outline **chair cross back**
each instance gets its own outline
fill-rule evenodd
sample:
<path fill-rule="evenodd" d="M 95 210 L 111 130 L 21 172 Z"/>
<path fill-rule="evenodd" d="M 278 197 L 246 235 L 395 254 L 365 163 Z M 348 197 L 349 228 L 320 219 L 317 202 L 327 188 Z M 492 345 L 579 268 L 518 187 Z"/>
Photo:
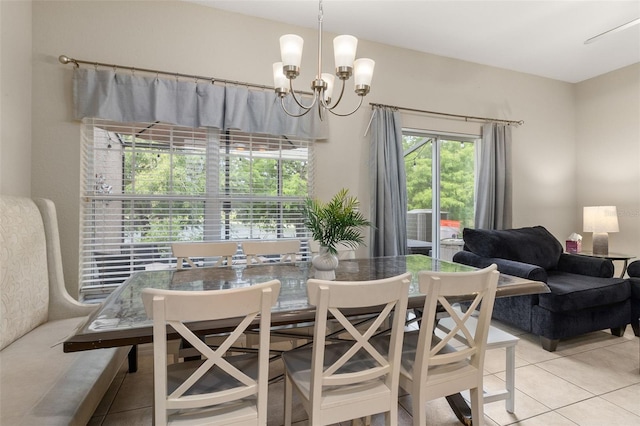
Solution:
<path fill-rule="evenodd" d="M 467 322 L 489 290 L 488 288 L 477 292 L 466 313 L 454 308 L 446 297 L 441 294 L 437 296 L 437 301 L 440 305 L 447 313 L 449 318 L 453 321 L 454 325 L 438 343 L 431 347 L 429 356 L 431 365 L 438 365 L 461 361 L 477 353 L 480 342 L 476 339 L 484 336 L 475 336 L 475 318 L 473 321 L 474 325 L 470 331 Z M 460 349 L 453 353 L 449 353 L 439 354 L 439 352 L 454 339 L 460 341 L 466 345 L 466 349 Z M 442 291 L 441 277 L 432 277 L 433 281 L 439 281 L 438 285 Z M 458 333 L 461 333 L 464 338 L 462 342 Z"/>
<path fill-rule="evenodd" d="M 414 425 L 426 425 L 426 418 L 424 406 L 428 400 L 446 396 L 468 389 L 470 389 L 473 424 L 482 424 L 484 415 L 483 410 L 483 372 L 485 351 L 499 274 L 496 265 L 492 265 L 478 271 L 453 273 L 430 271 L 421 271 L 418 275 L 420 292 L 426 295 L 424 305 L 422 322 L 417 337 L 415 332 L 406 333 L 403 345 L 403 368 L 400 373 L 400 386 L 412 394 Z M 451 317 L 452 328 L 442 337 L 434 333 L 438 303 Z M 453 307 L 450 301 L 463 295 L 474 295 L 473 301 L 465 313 Z M 456 341 L 463 343 L 462 348 L 447 344 L 461 334 L 465 337 Z M 473 312 L 478 306 L 480 311 L 477 320 L 471 316 Z"/>
<path fill-rule="evenodd" d="M 144 306 L 148 316 L 153 319 L 154 351 L 154 400 L 156 425 L 165 425 L 170 417 L 195 416 L 187 410 L 200 409 L 199 415 L 206 413 L 208 422 L 219 415 L 219 424 L 227 424 L 234 419 L 244 419 L 256 424 L 266 424 L 268 375 L 269 335 L 271 307 L 276 303 L 280 288 L 278 279 L 244 288 L 210 291 L 183 291 L 144 289 L 142 295 Z M 239 318 L 239 323 L 217 348 L 210 347 L 188 328 L 185 322 L 219 320 L 228 318 Z M 167 365 L 167 324 L 202 355 L 202 361 L 185 362 Z M 260 333 L 259 354 L 225 358 L 225 354 L 254 321 L 259 321 Z M 221 404 L 248 399 L 234 406 L 236 412 L 228 407 L 216 411 Z"/>
<path fill-rule="evenodd" d="M 388 418 L 397 420 L 397 402 L 400 353 L 411 273 L 406 273 L 395 277 L 370 281 L 346 282 L 311 279 L 307 282 L 309 303 L 316 306 L 313 347 L 291 350 L 283 355 L 285 367 L 285 425 L 291 425 L 292 389 L 297 389 L 310 416 L 310 424 L 330 424 L 378 413 L 386 413 Z M 360 330 L 349 319 L 349 314 L 366 307 L 375 307 L 379 309 L 377 315 Z M 391 331 L 384 334 L 392 349 L 387 353 L 379 351 L 371 342 L 387 324 L 387 320 L 392 320 Z M 333 319 L 345 329 L 336 339 L 328 329 L 328 320 Z"/>
<path fill-rule="evenodd" d="M 248 266 L 254 262 L 260 264 L 264 263 L 262 256 L 269 255 L 280 255 L 279 262 L 294 262 L 300 250 L 300 240 L 263 240 L 261 241 L 247 241 L 242 243 L 243 251 L 246 257 L 246 262 Z"/>
<path fill-rule="evenodd" d="M 384 322 L 398 303 L 396 300 L 388 302 L 381 311 L 370 324 L 367 330 L 362 334 L 343 313 L 339 308 L 324 307 L 329 297 L 329 289 L 325 286 L 319 287 L 320 297 L 320 304 L 317 308 L 327 310 L 340 325 L 354 342 L 352 346 L 336 361 L 331 365 L 325 368 L 322 375 L 322 386 L 330 386 L 345 385 L 357 382 L 373 379 L 389 373 L 390 369 L 390 363 L 369 341 L 380 328 Z M 360 349 L 365 350 L 380 366 L 371 368 L 365 372 L 351 373 L 338 373 L 339 369 L 352 359 Z M 322 320 L 326 330 L 326 315 L 324 315 Z"/>
<path fill-rule="evenodd" d="M 425 366 L 456 363 L 469 358 L 474 362 L 481 361 L 477 358 L 484 356 L 484 346 L 486 342 L 499 273 L 492 270 L 491 275 L 480 274 L 476 271 L 468 273 L 442 273 L 427 271 L 419 272 L 419 280 L 420 292 L 426 294 L 424 312 L 436 312 L 437 303 L 446 311 L 455 325 L 441 340 L 430 347 L 428 356 L 424 356 Z M 454 308 L 447 298 L 471 294 L 475 295 L 466 313 Z M 488 314 L 480 315 L 477 327 L 473 326 L 473 332 L 469 330 L 466 323 L 474 311 L 486 297 L 483 313 L 488 309 Z M 427 327 L 421 329 L 421 336 L 425 342 L 433 336 L 435 321 L 435 315 L 430 315 L 422 322 Z M 461 332 L 465 338 L 463 342 L 465 347 L 449 353 L 441 351 Z M 419 345 L 419 350 L 429 346 Z"/>
<path fill-rule="evenodd" d="M 213 265 L 217 267 L 226 265 L 229 266 L 232 264 L 232 258 L 236 253 L 238 248 L 236 242 L 187 242 L 183 243 L 172 243 L 171 245 L 173 256 L 177 258 L 177 263 L 176 267 L 178 270 L 183 269 L 185 262 L 192 267 L 198 266 L 193 262 L 192 258 L 197 257 L 218 257 L 217 262 Z"/>

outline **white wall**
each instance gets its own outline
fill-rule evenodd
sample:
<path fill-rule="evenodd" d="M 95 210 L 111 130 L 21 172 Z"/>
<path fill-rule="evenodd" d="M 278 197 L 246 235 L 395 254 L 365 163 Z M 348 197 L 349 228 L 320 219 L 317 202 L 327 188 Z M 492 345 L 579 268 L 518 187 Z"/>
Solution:
<path fill-rule="evenodd" d="M 297 32 L 307 40 L 302 76 L 295 82 L 306 91 L 316 67 L 314 50 L 316 31 L 220 11 L 193 4 L 169 1 L 151 2 L 110 2 L 38 1 L 33 4 L 33 136 L 32 191 L 35 196 L 45 196 L 55 200 L 59 210 L 65 271 L 70 288 L 77 286 L 80 124 L 72 119 L 71 90 L 71 66 L 58 64 L 57 57 L 62 54 L 86 60 L 194 74 L 271 85 L 271 65 L 279 56 L 278 38 L 282 33 Z M 578 184 L 576 169 L 576 128 L 575 85 L 392 47 L 360 40 L 358 56 L 375 58 L 376 66 L 372 91 L 365 101 L 468 115 L 524 120 L 526 124 L 514 130 L 514 226 L 543 224 L 561 240 L 578 228 L 577 205 Z M 331 117 L 331 139 L 318 145 L 317 178 L 318 196 L 326 199 L 344 185 L 359 197 L 365 209 L 369 202 L 368 137 L 362 136 L 370 118 L 370 108 L 364 107 L 354 115 L 346 118 Z M 480 124 L 405 114 L 406 127 L 479 134 Z M 356 104 L 355 96 L 348 95 L 345 110 Z M 324 61 L 331 66 L 330 48 Z M 326 34 L 325 46 L 330 46 L 331 34 Z"/>
<path fill-rule="evenodd" d="M 0 50 L 1 54 L 0 69 L 0 193 L 23 196 L 31 196 L 31 109 L 32 65 L 31 60 L 32 38 L 32 5 L 30 1 L 0 1 Z"/>
<path fill-rule="evenodd" d="M 576 212 L 580 221 L 582 206 L 603 205 L 616 205 L 618 211 L 620 232 L 609 234 L 609 251 L 627 253 L 640 257 L 640 64 L 636 64 L 583 82 L 577 85 L 576 96 L 577 126 L 576 133 L 578 142 L 576 175 L 578 184 Z M 591 235 L 586 234 L 587 243 L 590 244 Z"/>

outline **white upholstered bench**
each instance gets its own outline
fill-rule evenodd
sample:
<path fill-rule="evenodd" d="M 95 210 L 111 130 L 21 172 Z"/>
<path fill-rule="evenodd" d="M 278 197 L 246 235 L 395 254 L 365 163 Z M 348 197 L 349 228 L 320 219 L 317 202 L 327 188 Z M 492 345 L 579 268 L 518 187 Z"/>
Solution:
<path fill-rule="evenodd" d="M 130 347 L 103 349 L 64 354 L 61 342 L 75 330 L 97 306 L 79 303 L 67 293 L 64 282 L 55 208 L 52 201 L 0 195 L 0 206 L 0 425 L 86 425 L 127 356 Z"/>

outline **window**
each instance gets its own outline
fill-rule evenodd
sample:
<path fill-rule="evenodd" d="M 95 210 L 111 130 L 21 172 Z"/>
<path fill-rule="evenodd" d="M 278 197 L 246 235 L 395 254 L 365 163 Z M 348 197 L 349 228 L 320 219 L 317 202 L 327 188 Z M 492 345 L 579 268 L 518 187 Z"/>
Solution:
<path fill-rule="evenodd" d="M 82 147 L 83 175 L 81 209 L 81 242 L 80 271 L 81 291 L 85 297 L 110 291 L 136 270 L 167 267 L 172 260 L 170 243 L 176 241 L 201 241 L 291 238 L 308 238 L 300 208 L 305 198 L 313 195 L 313 145 L 311 141 L 278 136 L 249 134 L 232 131 L 222 132 L 216 129 L 188 128 L 159 123 L 119 123 L 95 119 L 84 119 L 82 127 Z"/>
<path fill-rule="evenodd" d="M 477 136 L 449 135 L 403 130 L 403 144 L 405 163 L 408 207 L 407 222 L 407 232 L 410 251 L 423 253 L 448 260 L 462 247 L 461 234 L 463 227 L 474 227 L 475 175 L 475 151 Z"/>

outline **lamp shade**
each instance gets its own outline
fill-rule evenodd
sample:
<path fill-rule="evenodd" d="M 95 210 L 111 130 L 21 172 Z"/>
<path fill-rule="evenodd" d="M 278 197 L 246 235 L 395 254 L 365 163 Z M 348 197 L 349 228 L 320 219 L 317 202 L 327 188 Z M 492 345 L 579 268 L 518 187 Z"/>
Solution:
<path fill-rule="evenodd" d="M 340 35 L 342 36 L 335 37 L 333 41 L 334 49 L 335 67 L 353 67 L 357 48 L 358 41 L 356 37 L 349 35 Z"/>
<path fill-rule="evenodd" d="M 288 87 L 288 81 L 283 71 L 283 62 L 277 62 L 273 64 L 273 73 L 274 87 L 282 89 Z"/>
<path fill-rule="evenodd" d="M 615 232 L 619 232 L 618 219 L 616 206 L 592 206 L 588 207 L 584 207 L 583 214 L 583 230 L 586 232 L 602 233 Z"/>
<path fill-rule="evenodd" d="M 365 58 L 361 58 L 354 61 L 354 83 L 356 86 L 363 85 L 370 86 L 371 84 L 373 74 L 375 65 L 375 61 L 371 59 Z"/>
<path fill-rule="evenodd" d="M 331 99 L 332 94 L 334 86 L 335 76 L 331 74 L 327 73 L 322 73 L 321 78 L 323 81 L 327 83 L 327 87 L 324 92 L 324 101 L 327 102 Z"/>
<path fill-rule="evenodd" d="M 303 48 L 304 41 L 302 37 L 294 34 L 288 34 L 280 37 L 280 49 L 282 62 L 284 66 L 291 66 L 300 67 Z"/>

